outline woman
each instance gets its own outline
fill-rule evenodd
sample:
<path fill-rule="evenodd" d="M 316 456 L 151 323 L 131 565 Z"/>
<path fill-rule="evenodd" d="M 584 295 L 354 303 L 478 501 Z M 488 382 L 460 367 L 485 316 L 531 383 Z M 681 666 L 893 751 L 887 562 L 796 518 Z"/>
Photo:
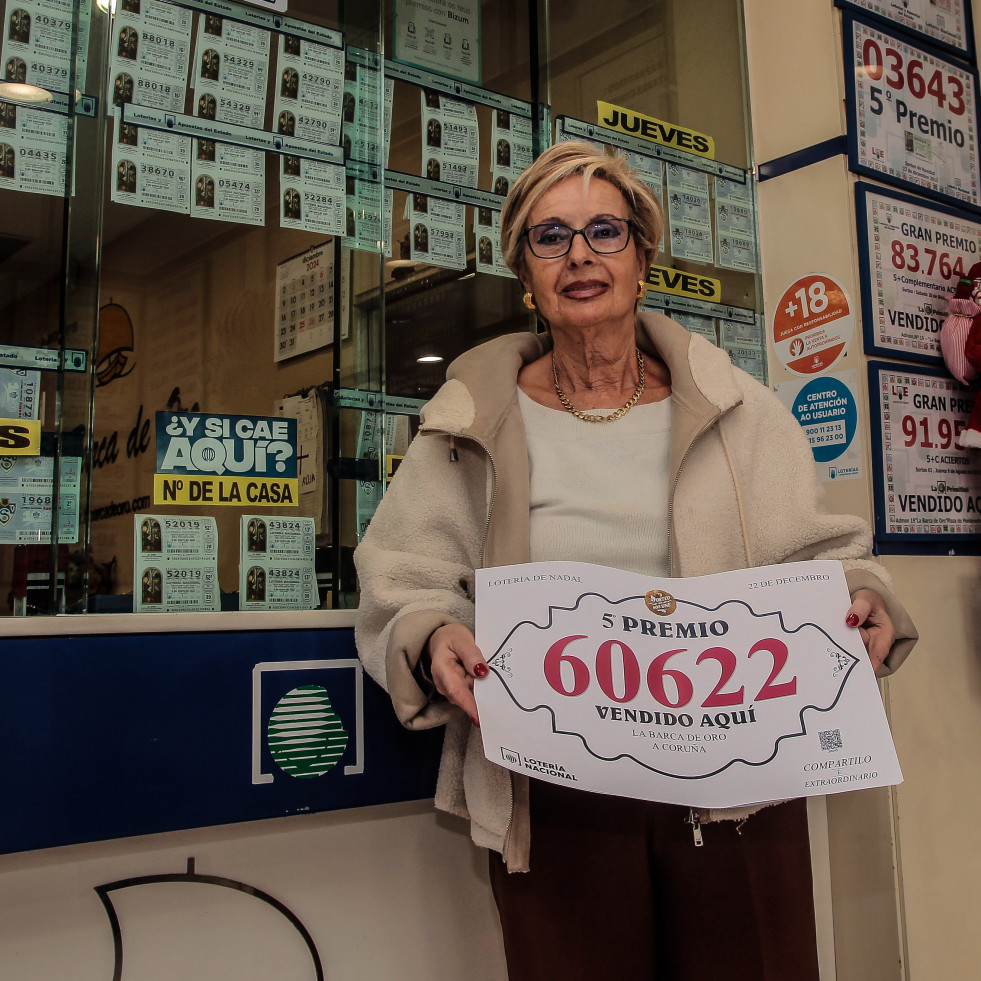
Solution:
<path fill-rule="evenodd" d="M 868 560 L 870 532 L 858 517 L 825 513 L 808 445 L 795 421 L 769 391 L 731 365 L 725 353 L 661 315 L 636 313 L 663 228 L 659 203 L 623 162 L 575 142 L 551 147 L 514 183 L 501 216 L 503 254 L 549 334 L 501 337 L 461 356 L 448 370 L 448 381 L 421 414 L 420 431 L 356 554 L 363 595 L 356 636 L 365 667 L 390 691 L 399 718 L 409 728 L 447 725 L 436 805 L 470 819 L 474 842 L 488 848 L 511 979 L 622 977 L 684 979 L 710 977 L 804 981 L 817 977 L 805 810 L 801 800 L 768 807 L 744 821 L 751 809 L 701 814 L 690 809 L 583 793 L 510 773 L 483 758 L 472 686 L 489 672 L 472 636 L 474 568 L 542 560 L 577 559 L 663 576 L 695 576 L 750 566 L 817 558 L 842 559 L 853 596 L 845 621 L 860 630 L 876 669 L 892 671 L 914 643 L 916 633 L 879 566 Z"/>

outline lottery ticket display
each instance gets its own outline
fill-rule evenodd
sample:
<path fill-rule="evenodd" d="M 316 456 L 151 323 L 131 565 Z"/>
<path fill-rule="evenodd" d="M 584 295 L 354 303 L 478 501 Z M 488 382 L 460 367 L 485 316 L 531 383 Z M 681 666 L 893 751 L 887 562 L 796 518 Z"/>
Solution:
<path fill-rule="evenodd" d="M 465 205 L 419 194 L 410 194 L 406 203 L 406 216 L 410 222 L 410 257 L 414 261 L 452 269 L 466 269 Z"/>
<path fill-rule="evenodd" d="M 319 604 L 314 561 L 315 535 L 314 518 L 288 518 L 245 514 L 240 518 L 239 606 L 240 610 L 315 609 Z"/>
<path fill-rule="evenodd" d="M 270 39 L 269 31 L 243 24 L 215 15 L 199 15 L 195 51 L 194 89 L 196 97 L 195 115 L 206 119 L 262 129 L 264 122 Z"/>
<path fill-rule="evenodd" d="M 134 517 L 134 612 L 169 612 L 218 611 L 220 607 L 220 595 L 217 570 L 218 536 L 216 520 L 211 517 L 138 514 Z"/>
<path fill-rule="evenodd" d="M 47 544 L 51 542 L 54 480 L 54 458 L 49 456 L 0 456 L 0 543 L 32 543 Z M 77 543 L 79 532 L 79 506 L 81 459 L 65 456 L 61 461 L 61 469 L 58 499 L 58 542 Z"/>
<path fill-rule="evenodd" d="M 191 46 L 192 11 L 160 0 L 120 3 L 113 20 L 112 46 L 110 53 L 111 104 L 128 103 L 179 113 L 184 111 Z"/>
<path fill-rule="evenodd" d="M 13 103 L 0 101 L 0 188 L 62 197 L 66 192 L 67 162 L 68 117 L 54 112 Z"/>
<path fill-rule="evenodd" d="M 35 85 L 53 92 L 65 93 L 69 91 L 72 74 L 72 55 L 71 42 L 73 26 L 77 27 L 75 88 L 85 91 L 86 70 L 91 18 L 91 0 L 81 0 L 77 4 L 71 0 L 13 0 L 5 6 L 7 17 L 0 56 L 4 66 L 3 79 L 7 81 Z"/>
<path fill-rule="evenodd" d="M 668 235 L 671 257 L 710 264 L 714 261 L 708 174 L 669 162 L 667 166 Z"/>

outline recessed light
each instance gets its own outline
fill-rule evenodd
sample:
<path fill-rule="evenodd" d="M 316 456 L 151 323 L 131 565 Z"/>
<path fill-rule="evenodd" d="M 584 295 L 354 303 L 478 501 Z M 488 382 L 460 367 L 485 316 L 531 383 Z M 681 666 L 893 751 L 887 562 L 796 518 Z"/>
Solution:
<path fill-rule="evenodd" d="M 35 85 L 25 83 L 4 81 L 0 83 L 0 98 L 25 103 L 36 103 L 47 102 L 52 99 L 52 93 L 45 89 Z"/>
<path fill-rule="evenodd" d="M 425 355 L 417 358 L 417 363 L 424 364 L 434 364 L 443 362 L 444 358 L 439 355 Z"/>

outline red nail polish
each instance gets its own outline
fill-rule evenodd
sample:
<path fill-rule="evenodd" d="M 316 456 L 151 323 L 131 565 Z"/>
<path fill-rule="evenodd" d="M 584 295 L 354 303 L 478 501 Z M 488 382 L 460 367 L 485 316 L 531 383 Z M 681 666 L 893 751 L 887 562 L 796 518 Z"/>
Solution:
<path fill-rule="evenodd" d="M 846 619 L 847 625 L 851 627 L 855 627 L 859 625 L 860 619 L 858 615 L 854 613 L 850 613 Z"/>
<path fill-rule="evenodd" d="M 473 666 L 472 672 L 475 678 L 483 678 L 489 673 L 489 669 L 486 663 L 482 662 L 479 662 Z"/>

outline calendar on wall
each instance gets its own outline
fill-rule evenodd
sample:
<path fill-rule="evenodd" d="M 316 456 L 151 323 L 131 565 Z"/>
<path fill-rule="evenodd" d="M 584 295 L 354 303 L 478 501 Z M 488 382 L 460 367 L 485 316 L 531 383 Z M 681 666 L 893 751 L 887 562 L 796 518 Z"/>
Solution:
<path fill-rule="evenodd" d="M 279 263 L 277 270 L 277 302 L 274 350 L 274 361 L 279 362 L 324 347 L 333 341 L 334 319 L 334 252 L 332 242 L 328 242 Z"/>

